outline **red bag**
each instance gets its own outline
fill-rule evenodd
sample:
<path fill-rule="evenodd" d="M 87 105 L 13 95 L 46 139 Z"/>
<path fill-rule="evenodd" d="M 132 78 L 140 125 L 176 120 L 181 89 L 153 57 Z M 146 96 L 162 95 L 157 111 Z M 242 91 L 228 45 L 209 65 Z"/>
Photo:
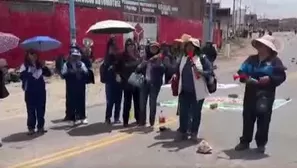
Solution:
<path fill-rule="evenodd" d="M 177 76 L 176 78 L 172 78 L 171 81 L 171 85 L 172 95 L 174 96 L 178 96 L 179 92 L 178 94 L 179 88 L 179 77 Z"/>

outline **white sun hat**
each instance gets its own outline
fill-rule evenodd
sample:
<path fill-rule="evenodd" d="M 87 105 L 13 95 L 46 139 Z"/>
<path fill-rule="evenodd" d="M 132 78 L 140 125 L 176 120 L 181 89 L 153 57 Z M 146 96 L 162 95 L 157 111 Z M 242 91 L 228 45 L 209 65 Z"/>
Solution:
<path fill-rule="evenodd" d="M 280 43 L 275 37 L 268 35 L 264 35 L 263 37 L 256 39 L 252 40 L 252 45 L 255 49 L 256 47 L 256 43 L 258 42 L 266 46 L 272 50 L 273 51 L 277 53 L 279 52 L 280 48 L 281 48 Z"/>
<path fill-rule="evenodd" d="M 185 42 L 191 42 L 195 47 L 199 47 L 199 49 L 201 45 L 200 44 L 200 40 L 196 38 L 190 37 L 192 38 L 190 38 Z"/>

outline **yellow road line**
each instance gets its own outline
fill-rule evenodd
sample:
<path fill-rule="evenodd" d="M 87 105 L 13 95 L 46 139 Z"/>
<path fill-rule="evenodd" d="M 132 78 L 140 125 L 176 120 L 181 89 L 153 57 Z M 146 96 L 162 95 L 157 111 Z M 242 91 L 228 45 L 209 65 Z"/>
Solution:
<path fill-rule="evenodd" d="M 104 138 L 100 140 L 88 143 L 84 145 L 74 147 L 64 150 L 51 154 L 35 159 L 30 160 L 10 167 L 8 168 L 37 168 L 57 161 L 73 157 L 73 156 L 77 156 L 83 153 L 108 146 L 109 146 L 117 142 L 120 142 L 126 139 L 130 138 L 136 134 L 132 133 L 131 134 L 125 133 L 118 133 L 115 135 L 110 137 Z M 169 120 L 164 124 L 154 126 L 156 127 L 170 125 L 176 122 L 176 118 L 169 118 Z"/>

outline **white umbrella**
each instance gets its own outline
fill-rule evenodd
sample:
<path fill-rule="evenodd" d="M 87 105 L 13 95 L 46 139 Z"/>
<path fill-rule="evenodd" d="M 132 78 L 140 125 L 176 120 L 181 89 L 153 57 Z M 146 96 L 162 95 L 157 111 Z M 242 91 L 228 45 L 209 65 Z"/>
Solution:
<path fill-rule="evenodd" d="M 131 25 L 130 24 L 123 21 L 115 20 L 104 20 L 106 21 L 102 21 L 98 22 L 90 27 L 87 32 L 87 33 L 92 32 L 90 33 L 101 34 L 120 34 L 129 33 L 135 30 L 135 28 Z"/>

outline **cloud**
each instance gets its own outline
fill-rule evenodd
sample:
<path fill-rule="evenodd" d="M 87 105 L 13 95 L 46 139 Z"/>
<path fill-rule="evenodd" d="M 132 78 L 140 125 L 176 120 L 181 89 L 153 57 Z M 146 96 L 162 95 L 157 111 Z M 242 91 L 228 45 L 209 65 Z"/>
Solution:
<path fill-rule="evenodd" d="M 242 7 L 247 6 L 248 6 L 250 11 L 259 15 L 263 17 L 264 16 L 270 18 L 282 18 L 293 17 L 297 17 L 297 12 L 296 8 L 297 4 L 297 0 L 242 0 Z M 220 0 L 221 2 L 222 7 L 231 7 L 232 9 L 233 1 L 233 0 Z M 239 0 L 235 0 L 237 1 L 236 5 L 238 8 L 239 4 Z"/>

